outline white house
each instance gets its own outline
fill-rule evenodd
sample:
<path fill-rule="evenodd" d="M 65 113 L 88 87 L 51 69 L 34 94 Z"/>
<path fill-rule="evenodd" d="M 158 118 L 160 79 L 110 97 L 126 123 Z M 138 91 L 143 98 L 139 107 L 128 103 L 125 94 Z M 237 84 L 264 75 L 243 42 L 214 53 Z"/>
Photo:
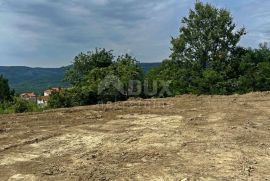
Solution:
<path fill-rule="evenodd" d="M 37 105 L 41 107 L 46 107 L 48 105 L 49 97 L 50 96 L 42 96 L 38 98 L 37 101 Z"/>

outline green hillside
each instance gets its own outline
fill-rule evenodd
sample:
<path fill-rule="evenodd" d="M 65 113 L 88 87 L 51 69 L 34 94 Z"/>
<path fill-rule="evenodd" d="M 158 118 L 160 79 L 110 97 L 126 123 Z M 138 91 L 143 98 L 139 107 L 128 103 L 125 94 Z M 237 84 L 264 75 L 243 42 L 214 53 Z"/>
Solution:
<path fill-rule="evenodd" d="M 33 91 L 39 94 L 43 92 L 43 90 L 48 88 L 51 87 L 63 87 L 67 86 L 67 84 L 63 82 L 64 76 L 65 68 L 35 68 L 15 66 L 13 67 L 8 67 L 0 66 L 0 74 L 3 74 L 9 81 L 11 88 L 15 89 L 16 93 L 26 92 L 29 91 Z"/>

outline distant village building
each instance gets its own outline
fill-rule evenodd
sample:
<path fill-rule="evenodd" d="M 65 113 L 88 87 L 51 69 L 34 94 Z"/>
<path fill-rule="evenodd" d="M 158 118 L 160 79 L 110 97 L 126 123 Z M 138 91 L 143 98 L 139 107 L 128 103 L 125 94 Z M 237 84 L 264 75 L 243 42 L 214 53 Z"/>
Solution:
<path fill-rule="evenodd" d="M 33 92 L 24 93 L 20 94 L 20 97 L 25 100 L 28 101 L 34 102 L 35 103 L 39 106 L 42 107 L 46 107 L 48 104 L 50 97 L 53 93 L 57 93 L 61 91 L 61 88 L 51 88 L 49 89 L 44 91 L 44 96 L 37 97 L 37 95 Z"/>
<path fill-rule="evenodd" d="M 60 92 L 61 89 L 59 88 L 51 88 L 49 89 L 44 91 L 44 95 L 45 97 L 49 97 L 52 93 L 56 93 Z"/>
<path fill-rule="evenodd" d="M 38 106 L 42 107 L 46 107 L 48 104 L 50 97 L 53 93 L 57 93 L 61 91 L 61 88 L 51 88 L 49 89 L 44 91 L 44 95 L 40 97 L 38 97 L 37 102 Z"/>
<path fill-rule="evenodd" d="M 41 107 L 46 107 L 48 105 L 49 97 L 50 96 L 42 96 L 38 98 L 37 101 L 37 105 Z"/>
<path fill-rule="evenodd" d="M 34 92 L 30 92 L 28 93 L 24 93 L 20 94 L 20 97 L 25 100 L 34 102 L 35 104 L 37 101 L 37 97 L 35 93 Z"/>

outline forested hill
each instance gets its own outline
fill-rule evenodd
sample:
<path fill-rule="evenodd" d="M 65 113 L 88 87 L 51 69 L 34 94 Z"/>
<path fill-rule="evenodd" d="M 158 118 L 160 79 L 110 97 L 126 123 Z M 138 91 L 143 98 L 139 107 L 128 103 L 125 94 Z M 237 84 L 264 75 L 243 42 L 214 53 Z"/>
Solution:
<path fill-rule="evenodd" d="M 31 91 L 41 94 L 44 90 L 50 87 L 65 87 L 69 85 L 63 81 L 64 77 L 64 73 L 66 69 L 66 67 L 56 68 L 34 68 L 19 66 L 13 66 L 9 67 L 5 66 L 0 66 L 0 76 L 1 74 L 10 81 L 9 82 L 9 83 L 12 89 L 15 89 L 16 93 L 19 93 Z M 146 72 L 147 72 L 152 68 L 159 65 L 161 63 L 141 63 L 141 65 Z"/>
<path fill-rule="evenodd" d="M 10 87 L 14 89 L 15 89 L 16 93 L 31 91 L 38 93 L 44 92 L 43 91 L 43 90 L 48 88 L 49 87 L 61 86 L 60 87 L 66 86 L 63 81 L 64 77 L 65 68 L 34 68 L 17 66 L 9 67 L 0 66 L 0 74 L 3 74 L 5 78 L 9 80 Z"/>

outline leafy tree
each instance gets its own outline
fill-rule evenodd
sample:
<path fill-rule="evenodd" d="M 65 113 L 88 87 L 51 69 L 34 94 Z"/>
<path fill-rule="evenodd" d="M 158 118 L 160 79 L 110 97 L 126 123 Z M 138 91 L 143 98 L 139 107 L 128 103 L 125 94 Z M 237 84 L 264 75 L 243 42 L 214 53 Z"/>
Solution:
<path fill-rule="evenodd" d="M 132 57 L 127 54 L 120 56 L 119 56 L 115 62 L 110 66 L 110 73 L 119 79 L 123 86 L 122 94 L 124 94 L 126 99 L 127 98 L 133 93 L 140 93 L 141 91 L 140 92 L 141 88 L 142 85 L 137 85 L 142 83 L 143 81 L 143 71 L 142 67 L 139 66 L 139 62 L 133 57 Z M 136 90 L 139 89 L 140 89 L 140 90 Z"/>
<path fill-rule="evenodd" d="M 106 102 L 110 101 L 123 100 L 125 95 L 123 83 L 121 82 L 119 78 L 110 73 L 99 83 L 98 88 L 98 93 L 99 101 L 103 103 Z"/>
<path fill-rule="evenodd" d="M 229 94 L 236 90 L 238 77 L 239 77 L 239 69 L 241 58 L 246 52 L 237 45 L 241 38 L 245 33 L 245 29 L 236 30 L 236 26 L 230 13 L 225 9 L 219 9 L 207 3 L 197 2 L 194 9 L 190 10 L 189 15 L 182 19 L 182 26 L 180 29 L 180 34 L 177 38 L 172 38 L 172 44 L 170 60 L 166 60 L 160 67 L 156 69 L 154 75 L 151 77 L 158 77 L 158 79 L 168 80 L 172 79 L 171 88 L 174 94 L 192 93 L 199 94 Z"/>
<path fill-rule="evenodd" d="M 98 99 L 97 91 L 98 89 L 98 85 L 104 78 L 108 74 L 109 68 L 108 68 L 113 62 L 114 57 L 112 51 L 108 51 L 104 49 L 97 49 L 94 51 L 90 51 L 86 53 L 81 53 L 73 59 L 74 61 L 70 68 L 67 71 L 65 77 L 66 81 L 70 83 L 73 87 L 71 89 L 63 91 L 64 92 L 57 95 L 51 97 L 50 106 L 53 107 L 68 107 L 76 105 L 85 105 L 90 104 L 97 103 Z"/>
<path fill-rule="evenodd" d="M 182 93 L 185 93 L 186 87 L 187 86 L 180 83 L 184 83 L 183 82 L 179 80 L 185 74 L 180 70 L 184 70 L 178 67 L 176 63 L 170 60 L 164 60 L 161 65 L 152 69 L 146 74 L 145 79 L 145 85 L 148 90 L 145 90 L 146 94 L 147 93 L 146 97 L 156 96 L 161 97 L 165 96 L 163 95 L 157 95 L 153 93 L 160 93 L 161 88 L 162 90 L 162 84 L 161 86 L 160 81 L 171 81 L 170 88 L 170 89 L 173 94 L 174 95 Z"/>
<path fill-rule="evenodd" d="M 73 64 L 70 68 L 66 73 L 66 80 L 73 86 L 69 89 L 67 89 L 59 93 L 52 95 L 49 102 L 49 107 L 55 108 L 60 107 L 69 107 L 73 106 L 94 104 L 100 102 L 123 100 L 127 99 L 130 96 L 129 93 L 134 91 L 137 87 L 137 81 L 132 85 L 130 84 L 130 80 L 143 80 L 143 70 L 139 65 L 136 59 L 127 54 L 119 57 L 115 60 L 112 51 L 107 51 L 104 49 L 96 49 L 93 53 L 92 51 L 85 53 L 87 54 L 81 53 L 75 57 Z M 124 87 L 117 89 L 117 84 L 121 85 L 120 84 Z"/>
<path fill-rule="evenodd" d="M 228 64 L 238 43 L 240 40 L 241 36 L 245 34 L 245 29 L 243 28 L 238 31 L 235 30 L 236 26 L 233 22 L 233 19 L 230 13 L 225 9 L 219 9 L 209 4 L 204 4 L 201 2 L 196 2 L 194 10 L 190 10 L 189 16 L 182 19 L 182 26 L 180 29 L 180 33 L 179 37 L 172 39 L 172 51 L 171 58 L 175 61 L 186 68 L 191 68 L 195 70 L 200 72 L 206 68 L 211 68 L 217 71 L 222 71 Z"/>
<path fill-rule="evenodd" d="M 0 75 L 0 103 L 11 101 L 13 96 L 14 96 L 14 92 L 15 94 L 14 90 L 11 90 L 8 83 L 8 80 L 3 77 L 3 75 Z"/>
<path fill-rule="evenodd" d="M 254 76 L 255 81 L 253 82 L 256 82 L 255 87 L 256 85 L 256 90 L 262 91 L 266 91 L 270 90 L 270 62 L 262 62 L 257 65 L 257 70 Z"/>
<path fill-rule="evenodd" d="M 75 104 L 76 103 L 72 102 L 72 97 L 68 95 L 67 96 L 67 92 L 55 92 L 57 93 L 53 93 L 50 97 L 50 98 L 48 102 L 48 106 L 51 108 L 61 108 L 75 106 Z"/>
<path fill-rule="evenodd" d="M 87 82 L 86 76 L 90 74 L 93 69 L 100 68 L 105 68 L 111 65 L 114 57 L 112 53 L 112 51 L 107 51 L 104 49 L 97 49 L 94 51 L 90 51 L 86 53 L 81 53 L 77 56 L 74 59 L 74 61 L 72 65 L 68 71 L 67 71 L 65 76 L 66 80 L 74 86 L 81 86 Z M 96 79 L 95 77 L 92 78 Z"/>
<path fill-rule="evenodd" d="M 239 88 L 239 92 L 244 93 L 252 91 L 263 91 L 270 90 L 270 50 L 267 45 L 268 44 L 260 44 L 259 48 L 257 49 L 250 49 L 246 50 L 246 52 L 241 58 L 239 66 L 239 78 L 238 82 Z"/>

